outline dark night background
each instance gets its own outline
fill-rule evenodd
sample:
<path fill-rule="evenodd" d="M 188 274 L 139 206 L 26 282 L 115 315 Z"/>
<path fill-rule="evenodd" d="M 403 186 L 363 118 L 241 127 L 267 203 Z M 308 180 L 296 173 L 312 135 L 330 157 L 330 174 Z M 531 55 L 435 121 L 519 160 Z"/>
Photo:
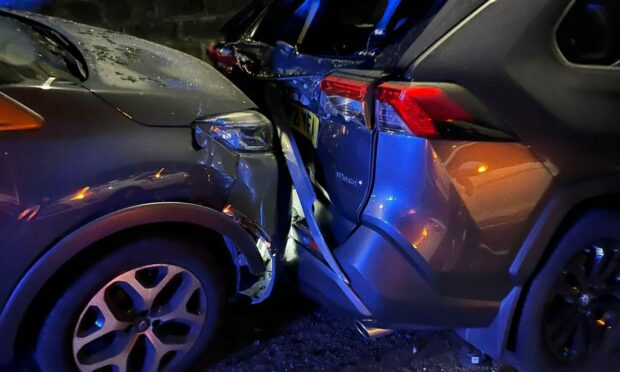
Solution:
<path fill-rule="evenodd" d="M 249 0 L 0 0 L 0 7 L 33 11 L 92 25 L 123 32 L 172 47 L 200 58 L 204 57 L 205 47 L 219 36 L 219 30 L 225 21 L 244 5 Z"/>

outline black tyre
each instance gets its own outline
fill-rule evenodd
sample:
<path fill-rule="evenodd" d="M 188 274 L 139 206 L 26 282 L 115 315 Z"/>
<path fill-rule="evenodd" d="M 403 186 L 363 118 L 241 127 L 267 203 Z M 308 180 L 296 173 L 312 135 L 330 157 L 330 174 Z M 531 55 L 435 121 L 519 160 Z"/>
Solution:
<path fill-rule="evenodd" d="M 549 259 L 534 279 L 526 296 L 517 334 L 516 354 L 521 365 L 519 369 L 525 371 L 549 371 L 553 370 L 572 371 L 617 371 L 620 365 L 620 213 L 596 209 L 584 215 L 566 232 L 555 248 Z"/>
<path fill-rule="evenodd" d="M 224 278 L 217 263 L 206 249 L 198 249 L 190 242 L 168 237 L 153 237 L 136 240 L 119 247 L 89 267 L 64 291 L 45 320 L 36 344 L 35 359 L 43 371 L 89 370 L 116 371 L 134 370 L 139 371 L 184 370 L 202 353 L 212 336 L 219 321 L 224 302 Z"/>

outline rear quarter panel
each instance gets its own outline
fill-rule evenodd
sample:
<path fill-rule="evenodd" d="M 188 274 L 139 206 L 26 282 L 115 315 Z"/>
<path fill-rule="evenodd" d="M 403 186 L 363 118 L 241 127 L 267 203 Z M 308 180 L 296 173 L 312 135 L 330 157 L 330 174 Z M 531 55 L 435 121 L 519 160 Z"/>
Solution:
<path fill-rule="evenodd" d="M 533 213 L 520 229 L 512 231 L 518 244 L 510 246 L 510 256 L 515 257 L 524 242 L 535 240 L 541 242 L 534 249 L 539 259 L 550 241 L 550 233 L 541 240 L 532 235 L 538 234 L 534 225 L 543 210 L 553 202 L 554 198 L 570 190 L 571 198 L 563 198 L 562 205 L 555 203 L 558 210 L 568 211 L 586 198 L 597 197 L 590 188 L 598 182 L 599 196 L 609 192 L 608 179 L 617 176 L 620 165 L 620 122 L 620 69 L 611 67 L 574 65 L 566 61 L 557 48 L 556 28 L 573 0 L 509 0 L 504 1 L 488 1 L 454 32 L 447 34 L 407 67 L 407 77 L 414 80 L 431 81 L 452 81 L 466 88 L 510 126 L 533 157 L 548 170 L 551 180 L 536 180 L 545 191 Z M 507 198 L 514 198 L 515 193 L 524 187 L 522 182 L 517 182 L 505 194 Z M 562 213 L 549 221 L 555 229 L 566 215 Z M 527 272 L 532 272 L 537 263 L 529 262 Z M 497 152 L 497 156 L 505 156 L 506 152 Z"/>

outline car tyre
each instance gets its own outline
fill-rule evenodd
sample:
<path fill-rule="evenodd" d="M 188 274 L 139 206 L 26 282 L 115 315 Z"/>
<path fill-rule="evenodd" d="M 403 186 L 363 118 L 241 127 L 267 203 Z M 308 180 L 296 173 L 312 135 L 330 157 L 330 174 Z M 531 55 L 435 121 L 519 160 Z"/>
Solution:
<path fill-rule="evenodd" d="M 552 254 L 533 280 L 525 298 L 517 331 L 516 351 L 520 371 L 548 371 L 552 370 L 575 371 L 611 371 L 620 361 L 620 297 L 620 234 L 620 213 L 603 210 L 594 210 L 585 214 L 570 227 L 559 241 Z M 588 284 L 586 279 L 591 277 L 595 283 L 607 283 L 608 287 Z"/>
<path fill-rule="evenodd" d="M 201 249 L 193 242 L 179 238 L 160 236 L 137 239 L 122 245 L 87 268 L 63 292 L 45 319 L 37 340 L 34 355 L 37 363 L 43 371 L 89 369 L 93 366 L 106 367 L 107 360 L 114 366 L 121 364 L 137 370 L 159 370 L 163 369 L 185 370 L 198 358 L 211 339 L 220 319 L 225 299 L 224 278 L 219 266 L 207 248 Z M 116 352 L 123 357 L 115 357 Z"/>

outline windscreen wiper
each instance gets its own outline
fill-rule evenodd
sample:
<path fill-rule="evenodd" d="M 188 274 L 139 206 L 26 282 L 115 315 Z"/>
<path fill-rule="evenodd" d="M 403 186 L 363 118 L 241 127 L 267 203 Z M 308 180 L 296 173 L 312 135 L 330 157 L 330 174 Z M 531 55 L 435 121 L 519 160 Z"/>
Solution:
<path fill-rule="evenodd" d="M 44 37 L 54 42 L 60 50 L 57 54 L 61 57 L 73 75 L 83 81 L 87 79 L 87 71 L 86 64 L 81 54 L 77 49 L 65 36 L 50 28 L 34 23 L 28 23 L 33 29 Z"/>

